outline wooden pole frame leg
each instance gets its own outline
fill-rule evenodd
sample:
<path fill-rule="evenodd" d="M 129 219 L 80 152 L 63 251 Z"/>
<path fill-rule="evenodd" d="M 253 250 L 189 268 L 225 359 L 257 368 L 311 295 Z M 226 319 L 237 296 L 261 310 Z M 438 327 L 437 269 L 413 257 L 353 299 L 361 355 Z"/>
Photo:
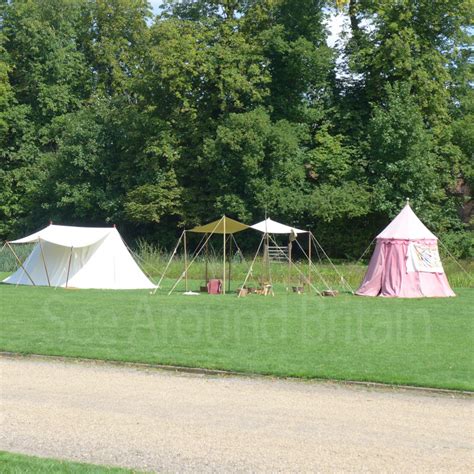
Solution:
<path fill-rule="evenodd" d="M 292 242 L 291 239 L 288 243 L 288 275 L 287 288 L 287 292 L 290 291 L 291 282 L 292 258 Z"/>
<path fill-rule="evenodd" d="M 262 236 L 262 238 L 260 242 L 254 257 L 252 261 L 250 266 L 243 283 L 241 289 L 238 294 L 239 299 L 242 295 L 242 290 L 244 289 L 247 282 L 250 276 L 250 275 L 253 271 L 253 267 L 259 254 L 261 248 L 264 243 L 265 236 Z"/>
<path fill-rule="evenodd" d="M 44 254 L 43 248 L 40 237 L 38 240 L 40 247 L 42 259 L 49 287 L 51 287 L 51 284 L 48 271 Z"/>
<path fill-rule="evenodd" d="M 222 294 L 225 295 L 226 291 L 226 225 L 225 216 L 223 216 L 223 268 L 223 279 L 222 290 Z"/>
<path fill-rule="evenodd" d="M 230 234 L 228 239 L 229 243 L 229 254 L 228 259 L 229 263 L 228 276 L 228 291 L 230 294 L 231 290 L 231 277 L 232 257 L 232 234 Z"/>
<path fill-rule="evenodd" d="M 311 282 L 311 275 L 312 257 L 311 253 L 312 251 L 312 244 L 311 233 L 312 232 L 308 231 L 308 283 L 310 286 Z"/>
<path fill-rule="evenodd" d="M 183 239 L 184 245 L 184 263 L 185 281 L 185 291 L 188 292 L 188 278 L 187 251 L 187 244 L 186 231 L 185 229 L 183 235 L 184 241 Z"/>
<path fill-rule="evenodd" d="M 208 242 L 206 239 L 205 246 L 205 284 L 207 288 L 207 286 L 209 282 L 209 278 L 208 263 L 209 257 Z M 206 236 L 207 238 L 207 233 Z"/>
<path fill-rule="evenodd" d="M 73 247 L 71 247 L 70 255 L 69 258 L 67 271 L 66 280 L 65 288 L 67 289 L 68 287 L 69 278 L 71 265 L 72 258 L 73 252 Z"/>
<path fill-rule="evenodd" d="M 16 259 L 18 263 L 27 276 L 28 278 L 31 282 L 33 286 L 37 286 L 33 280 L 31 276 L 26 269 L 16 253 L 13 248 L 8 241 L 6 244 L 12 252 Z"/>
<path fill-rule="evenodd" d="M 222 217 L 216 224 L 212 231 L 207 234 L 206 233 L 207 237 L 202 245 L 198 246 L 189 263 L 186 270 L 190 270 L 189 269 L 205 247 L 206 243 L 208 242 L 210 238 L 215 232 L 218 227 L 222 221 Z M 177 279 L 172 287 L 168 293 L 169 297 L 173 292 L 178 284 L 181 282 L 184 277 L 185 272 L 183 272 L 178 279 Z M 170 261 L 168 262 L 171 262 L 171 258 Z"/>

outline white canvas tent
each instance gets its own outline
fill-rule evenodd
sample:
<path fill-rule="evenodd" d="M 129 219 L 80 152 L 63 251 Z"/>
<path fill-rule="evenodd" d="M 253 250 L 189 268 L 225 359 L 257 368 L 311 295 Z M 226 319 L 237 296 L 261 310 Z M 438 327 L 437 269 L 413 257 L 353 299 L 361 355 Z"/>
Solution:
<path fill-rule="evenodd" d="M 90 289 L 151 289 L 156 287 L 143 273 L 127 249 L 119 233 L 116 228 L 93 228 L 55 225 L 51 225 L 27 237 L 6 243 L 17 256 L 10 244 L 36 244 L 30 254 L 22 264 L 17 257 L 20 267 L 15 273 L 3 280 L 4 283 L 15 284 Z"/>

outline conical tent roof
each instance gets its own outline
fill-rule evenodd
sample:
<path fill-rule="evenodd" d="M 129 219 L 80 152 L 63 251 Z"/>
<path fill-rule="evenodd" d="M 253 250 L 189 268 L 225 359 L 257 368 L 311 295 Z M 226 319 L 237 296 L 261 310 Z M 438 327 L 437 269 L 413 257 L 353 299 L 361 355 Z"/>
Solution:
<path fill-rule="evenodd" d="M 411 240 L 437 240 L 437 238 L 421 221 L 416 215 L 408 203 L 407 203 L 401 211 L 381 233 L 377 235 L 376 239 L 388 239 Z"/>
<path fill-rule="evenodd" d="M 224 216 L 217 220 L 207 224 L 190 229 L 190 232 L 202 233 L 221 234 L 231 234 L 246 230 L 249 226 L 245 224 L 239 222 L 226 216 Z"/>
<path fill-rule="evenodd" d="M 294 234 L 305 233 L 308 231 L 298 229 L 275 221 L 269 218 L 264 220 L 249 227 L 259 231 L 264 233 L 275 234 Z"/>

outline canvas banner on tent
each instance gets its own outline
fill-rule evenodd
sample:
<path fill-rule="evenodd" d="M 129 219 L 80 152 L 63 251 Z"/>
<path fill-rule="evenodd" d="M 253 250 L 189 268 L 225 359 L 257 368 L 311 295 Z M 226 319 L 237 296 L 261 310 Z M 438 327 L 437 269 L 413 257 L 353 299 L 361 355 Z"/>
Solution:
<path fill-rule="evenodd" d="M 407 264 L 407 272 L 415 272 L 444 273 L 444 272 L 438 250 L 437 245 L 428 245 L 411 242 L 408 247 Z"/>

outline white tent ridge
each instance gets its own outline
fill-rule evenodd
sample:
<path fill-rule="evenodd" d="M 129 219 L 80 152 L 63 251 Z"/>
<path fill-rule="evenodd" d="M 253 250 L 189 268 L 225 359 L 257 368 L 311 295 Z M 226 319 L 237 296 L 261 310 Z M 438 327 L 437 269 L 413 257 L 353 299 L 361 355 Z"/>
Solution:
<path fill-rule="evenodd" d="M 89 289 L 152 289 L 156 286 L 149 280 L 139 267 L 127 249 L 119 233 L 115 227 L 109 228 L 97 228 L 51 225 L 24 238 L 9 242 L 9 244 L 17 244 L 36 243 L 31 253 L 15 273 L 3 280 L 4 283 L 13 284 L 62 287 Z"/>
<path fill-rule="evenodd" d="M 275 221 L 270 218 L 266 218 L 266 219 L 249 227 L 253 229 L 259 231 L 263 233 L 276 234 L 297 234 L 306 233 L 309 231 L 295 228 Z"/>
<path fill-rule="evenodd" d="M 95 228 L 71 226 L 55 225 L 52 224 L 47 227 L 37 232 L 23 238 L 9 242 L 12 244 L 38 243 L 41 239 L 41 241 L 69 248 L 80 248 L 92 245 L 108 236 L 115 228 Z"/>

